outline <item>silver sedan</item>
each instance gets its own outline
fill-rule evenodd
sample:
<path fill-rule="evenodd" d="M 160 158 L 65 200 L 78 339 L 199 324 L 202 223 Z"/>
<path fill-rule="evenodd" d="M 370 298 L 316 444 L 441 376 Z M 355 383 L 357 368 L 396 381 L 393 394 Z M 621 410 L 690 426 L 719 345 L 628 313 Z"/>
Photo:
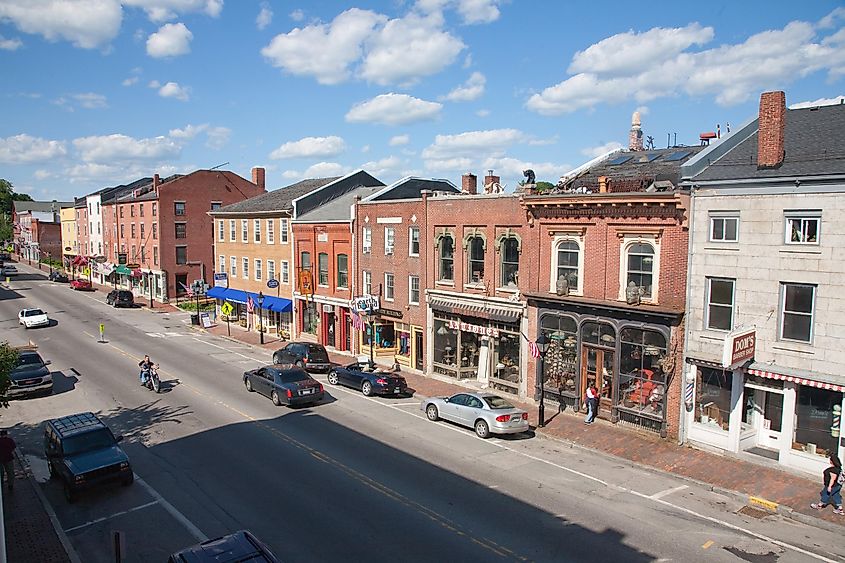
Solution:
<path fill-rule="evenodd" d="M 421 408 L 425 413 L 427 418 L 432 421 L 443 419 L 474 429 L 477 435 L 482 438 L 486 438 L 493 434 L 513 434 L 529 431 L 528 413 L 524 410 L 518 408 L 502 397 L 488 393 L 478 393 L 466 392 L 456 394 L 450 397 L 433 397 L 425 399 L 421 402 Z"/>

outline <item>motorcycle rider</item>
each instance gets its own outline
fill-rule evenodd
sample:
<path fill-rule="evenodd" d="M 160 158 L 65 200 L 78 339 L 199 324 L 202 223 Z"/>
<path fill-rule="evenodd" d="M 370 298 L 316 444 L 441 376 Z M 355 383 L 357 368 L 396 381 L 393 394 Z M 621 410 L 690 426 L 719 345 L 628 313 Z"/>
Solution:
<path fill-rule="evenodd" d="M 141 385 L 145 385 L 146 381 L 149 376 L 150 369 L 155 365 L 151 360 L 149 355 L 145 355 L 143 360 L 138 364 L 140 369 L 139 377 Z"/>

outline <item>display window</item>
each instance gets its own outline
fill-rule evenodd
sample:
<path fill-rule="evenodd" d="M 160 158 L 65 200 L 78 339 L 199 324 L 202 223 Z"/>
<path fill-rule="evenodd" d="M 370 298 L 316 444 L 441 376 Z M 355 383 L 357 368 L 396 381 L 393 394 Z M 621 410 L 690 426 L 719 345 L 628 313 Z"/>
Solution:
<path fill-rule="evenodd" d="M 435 372 L 453 377 L 458 377 L 456 358 L 458 347 L 458 331 L 453 329 L 448 328 L 448 319 L 434 319 L 434 366 Z"/>
<path fill-rule="evenodd" d="M 663 368 L 667 355 L 667 344 L 665 336 L 657 331 L 631 328 L 625 328 L 620 332 L 621 346 L 618 406 L 643 414 L 663 418 L 666 390 L 666 375 Z"/>
<path fill-rule="evenodd" d="M 549 342 L 549 347 L 543 363 L 543 381 L 546 388 L 553 388 L 562 393 L 568 393 L 577 396 L 577 367 L 578 359 L 577 324 L 574 318 L 568 316 L 550 315 L 544 315 L 540 322 L 540 328 Z"/>
<path fill-rule="evenodd" d="M 384 323 L 374 323 L 373 328 L 375 333 L 374 346 L 375 350 L 393 349 L 396 345 L 395 332 L 393 323 L 386 324 Z M 366 324 L 362 334 L 362 346 L 370 347 L 370 325 Z"/>
<path fill-rule="evenodd" d="M 701 367 L 697 367 L 695 399 L 695 412 L 694 421 L 703 425 L 712 428 L 728 431 L 731 408 L 731 401 L 733 373 L 725 370 Z"/>
<path fill-rule="evenodd" d="M 411 352 L 411 334 L 409 325 L 402 323 L 395 323 L 394 326 L 396 337 L 397 346 L 396 355 L 406 358 L 410 358 Z"/>
<path fill-rule="evenodd" d="M 516 394 L 519 390 L 519 385 L 521 381 L 520 356 L 520 335 L 500 331 L 500 339 L 492 339 L 494 369 L 492 373 L 494 388 Z"/>
<path fill-rule="evenodd" d="M 838 453 L 842 410 L 843 393 L 799 384 L 797 391 L 795 427 L 792 448 L 825 458 L 832 454 Z"/>
<path fill-rule="evenodd" d="M 312 304 L 306 304 L 302 309 L 302 317 L 301 315 L 302 322 L 301 331 L 305 333 L 311 334 L 316 336 L 317 332 L 318 317 L 319 316 L 314 305 Z"/>

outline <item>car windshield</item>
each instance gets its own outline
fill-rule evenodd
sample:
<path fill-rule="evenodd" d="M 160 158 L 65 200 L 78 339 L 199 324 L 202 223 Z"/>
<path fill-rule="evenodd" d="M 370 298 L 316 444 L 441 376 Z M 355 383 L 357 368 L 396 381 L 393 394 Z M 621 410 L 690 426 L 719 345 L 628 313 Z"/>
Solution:
<path fill-rule="evenodd" d="M 42 315 L 45 313 L 42 310 L 38 309 L 31 309 L 24 312 L 25 317 Z"/>
<path fill-rule="evenodd" d="M 18 368 L 16 369 L 26 368 L 37 365 L 41 365 L 43 362 L 41 358 L 38 354 L 20 354 L 18 361 Z"/>
<path fill-rule="evenodd" d="M 63 451 L 65 455 L 73 455 L 92 450 L 100 449 L 110 447 L 116 443 L 110 431 L 105 428 L 97 430 L 69 437 L 63 441 Z"/>
<path fill-rule="evenodd" d="M 515 408 L 510 402 L 503 398 L 498 396 L 484 396 L 483 399 L 490 409 L 497 410 Z"/>
<path fill-rule="evenodd" d="M 324 362 L 328 361 L 328 356 L 325 350 L 322 346 L 313 344 L 308 344 L 308 354 L 312 362 L 315 361 Z"/>
<path fill-rule="evenodd" d="M 303 370 L 283 370 L 278 373 L 281 383 L 291 383 L 310 380 L 311 379 L 307 372 Z"/>

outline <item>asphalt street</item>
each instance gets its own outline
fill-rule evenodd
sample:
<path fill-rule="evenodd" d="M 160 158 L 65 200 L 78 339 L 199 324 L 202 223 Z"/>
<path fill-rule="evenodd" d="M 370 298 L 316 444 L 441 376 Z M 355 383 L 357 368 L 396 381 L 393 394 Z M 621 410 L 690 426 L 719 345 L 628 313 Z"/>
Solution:
<path fill-rule="evenodd" d="M 105 305 L 102 294 L 72 292 L 67 286 L 46 281 L 46 275 L 28 273 L 0 287 L 0 331 L 13 344 L 32 340 L 51 365 L 56 383 L 53 396 L 13 401 L 0 422 L 18 441 L 81 562 L 114 561 L 109 546 L 113 530 L 125 532 L 127 561 L 165 561 L 169 553 L 192 543 L 243 528 L 250 529 L 286 561 L 485 561 L 508 560 L 570 561 L 845 561 L 844 536 L 775 516 L 759 519 L 740 513 L 737 501 L 688 482 L 538 436 L 480 440 L 469 430 L 425 420 L 417 398 L 366 398 L 354 390 L 327 386 L 328 396 L 319 406 L 295 409 L 277 408 L 268 399 L 244 389 L 241 372 L 271 360 L 250 347 L 192 330 L 187 315 L 142 307 L 116 310 Z M 87 410 L 97 412 L 124 440 L 137 477 L 136 484 L 93 491 L 69 506 L 59 485 L 47 478 L 41 443 L 42 422 L 49 418 Z M 146 352 L 161 366 L 162 393 L 157 395 L 139 386 L 137 364 Z M 17 325 L 17 311 L 26 306 L 43 307 L 56 322 L 48 328 L 27 330 Z M 98 324 L 105 324 L 105 342 L 98 342 Z"/>

